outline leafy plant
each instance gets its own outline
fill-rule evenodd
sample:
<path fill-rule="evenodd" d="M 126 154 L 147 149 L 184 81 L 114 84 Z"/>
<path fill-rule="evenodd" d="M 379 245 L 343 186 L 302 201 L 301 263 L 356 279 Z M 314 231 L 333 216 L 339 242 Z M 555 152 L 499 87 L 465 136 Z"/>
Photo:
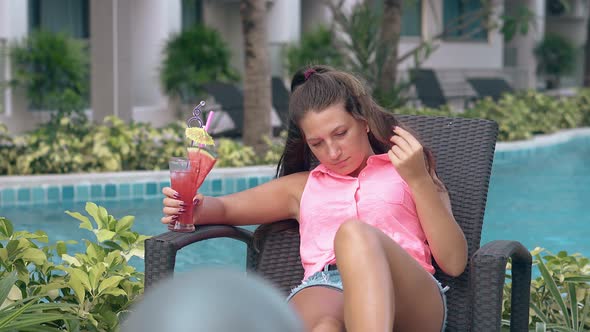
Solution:
<path fill-rule="evenodd" d="M 536 248 L 531 253 L 533 257 L 533 263 L 539 270 L 540 276 L 531 281 L 530 326 L 538 331 L 566 331 L 577 332 L 590 330 L 590 260 L 578 254 L 569 255 L 566 251 L 560 251 L 556 256 L 541 248 Z M 509 301 L 511 290 L 511 282 L 504 286 L 503 322 L 508 325 L 510 313 Z M 546 255 L 541 255 L 544 251 Z"/>
<path fill-rule="evenodd" d="M 195 104 L 194 99 L 202 93 L 202 84 L 212 81 L 238 81 L 238 74 L 230 65 L 231 52 L 217 31 L 202 25 L 195 25 L 171 37 L 167 42 L 164 49 L 164 57 L 160 74 L 161 83 L 165 93 L 172 98 L 178 98 L 183 104 Z"/>
<path fill-rule="evenodd" d="M 0 161 L 0 175 L 114 171 L 127 170 L 150 170 L 167 169 L 167 159 L 171 156 L 183 156 L 185 152 L 184 123 L 177 122 L 162 128 L 156 128 L 146 123 L 126 123 L 116 117 L 106 117 L 104 124 L 93 124 L 75 114 L 59 118 L 58 122 L 45 125 L 27 135 L 9 136 L 5 126 L 0 123 L 0 151 L 3 157 Z M 499 125 L 499 141 L 524 140 L 538 134 L 551 133 L 561 129 L 590 126 L 590 89 L 582 89 L 573 97 L 555 97 L 532 91 L 505 95 L 498 101 L 487 99 L 480 100 L 460 114 L 445 106 L 438 109 L 403 106 L 392 110 L 396 114 L 414 114 L 421 115 L 494 119 Z M 267 153 L 260 157 L 255 156 L 251 148 L 239 142 L 223 138 L 217 139 L 218 159 L 217 167 L 237 167 L 264 164 L 276 164 L 283 150 L 285 137 L 265 138 Z"/>
<path fill-rule="evenodd" d="M 2 155 L 2 158 L 0 158 L 0 175 L 5 174 L 10 175 L 20 173 L 16 163 L 18 156 L 22 155 L 26 149 L 26 145 L 24 144 L 25 138 L 17 136 L 13 137 L 8 132 L 7 126 L 0 122 L 0 155 Z"/>
<path fill-rule="evenodd" d="M 85 209 L 88 216 L 77 212 L 65 212 L 80 221 L 80 228 L 87 229 L 94 234 L 96 241 L 84 240 L 86 251 L 72 255 L 67 254 L 67 245 L 76 243 L 76 241 L 57 241 L 55 245 L 38 246 L 36 242 L 48 242 L 46 233 L 39 231 L 34 233 L 14 231 L 12 223 L 5 218 L 0 217 L 0 279 L 4 279 L 11 273 L 15 273 L 21 293 L 29 297 L 36 297 L 35 303 L 49 303 L 60 308 L 66 308 L 68 313 L 80 320 L 80 326 L 76 327 L 63 320 L 54 323 L 54 327 L 88 331 L 112 331 L 116 330 L 123 315 L 128 311 L 130 306 L 143 292 L 143 273 L 137 271 L 128 262 L 133 257 L 143 258 L 145 236 L 131 230 L 135 217 L 126 216 L 118 220 L 109 214 L 104 208 L 88 202 Z"/>
<path fill-rule="evenodd" d="M 217 166 L 222 167 L 226 167 L 230 166 L 239 167 L 250 166 L 256 164 L 256 155 L 252 147 L 245 146 L 240 142 L 228 139 L 222 138 L 217 140 L 217 153 L 218 157 Z"/>
<path fill-rule="evenodd" d="M 472 108 L 460 116 L 495 120 L 499 125 L 499 140 L 506 141 L 528 139 L 537 134 L 551 133 L 564 128 L 574 128 L 580 126 L 584 115 L 580 110 L 577 98 L 558 98 L 531 91 L 512 95 L 504 95 L 500 100 L 496 102 L 488 98 L 477 102 Z"/>
<path fill-rule="evenodd" d="M 279 161 L 284 149 L 287 136 L 287 132 L 288 131 L 284 130 L 280 132 L 279 137 L 273 138 L 272 139 L 266 136 L 263 138 L 265 141 L 268 147 L 267 151 L 260 163 L 270 165 L 277 165 Z"/>
<path fill-rule="evenodd" d="M 299 69 L 307 65 L 314 64 L 323 64 L 335 67 L 341 67 L 343 64 L 343 57 L 338 51 L 334 44 L 335 36 L 333 31 L 323 26 L 319 26 L 317 29 L 303 34 L 298 45 L 292 45 L 288 46 L 285 53 L 286 55 L 287 69 L 290 77 Z"/>
<path fill-rule="evenodd" d="M 66 312 L 74 306 L 66 303 L 47 303 L 39 302 L 40 296 L 36 296 L 25 298 L 22 297 L 21 290 L 14 284 L 18 281 L 15 271 L 0 279 L 0 330 L 5 331 L 20 331 L 24 332 L 33 331 L 60 331 L 54 326 L 55 322 L 61 322 L 69 327 L 78 326 L 77 317 Z"/>
<path fill-rule="evenodd" d="M 547 75 L 547 88 L 557 88 L 560 84 L 560 78 L 564 75 L 572 72 L 575 65 L 575 54 L 576 50 L 573 43 L 564 37 L 554 34 L 546 34 L 543 39 L 534 49 L 534 53 L 538 61 L 538 65 L 537 69 L 539 73 Z"/>
<path fill-rule="evenodd" d="M 19 86 L 24 88 L 31 108 L 38 110 L 55 110 L 59 113 L 68 113 L 82 110 L 88 105 L 89 95 L 89 58 L 86 45 L 82 42 L 69 37 L 64 34 L 58 34 L 47 31 L 39 30 L 31 33 L 23 40 L 12 45 L 10 51 L 14 79 L 11 83 L 15 86 Z"/>

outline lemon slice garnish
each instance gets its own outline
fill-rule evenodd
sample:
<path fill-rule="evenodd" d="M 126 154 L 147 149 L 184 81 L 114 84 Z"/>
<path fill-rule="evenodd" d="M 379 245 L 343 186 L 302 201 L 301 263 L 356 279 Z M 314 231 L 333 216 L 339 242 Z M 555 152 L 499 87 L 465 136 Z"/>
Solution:
<path fill-rule="evenodd" d="M 185 129 L 185 136 L 189 139 L 193 141 L 197 144 L 211 145 L 215 145 L 213 138 L 202 128 L 198 127 L 190 127 Z"/>

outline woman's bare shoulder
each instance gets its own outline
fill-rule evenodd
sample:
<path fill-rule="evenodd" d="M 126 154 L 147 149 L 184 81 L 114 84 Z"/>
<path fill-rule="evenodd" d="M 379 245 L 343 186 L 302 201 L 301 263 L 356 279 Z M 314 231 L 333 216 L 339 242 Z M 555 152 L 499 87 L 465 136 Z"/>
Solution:
<path fill-rule="evenodd" d="M 290 192 L 293 196 L 300 197 L 305 187 L 310 171 L 306 171 L 304 172 L 299 172 L 280 177 L 276 180 L 281 183 L 282 186 Z"/>

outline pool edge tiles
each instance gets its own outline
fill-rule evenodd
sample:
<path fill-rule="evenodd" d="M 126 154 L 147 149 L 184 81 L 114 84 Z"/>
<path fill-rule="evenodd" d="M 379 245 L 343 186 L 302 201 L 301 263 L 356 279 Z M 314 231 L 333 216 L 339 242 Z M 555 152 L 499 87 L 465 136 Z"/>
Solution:
<path fill-rule="evenodd" d="M 584 128 L 579 128 L 563 130 L 550 134 L 542 135 L 537 135 L 530 139 L 526 140 L 507 142 L 498 142 L 496 145 L 496 151 L 508 151 L 521 150 L 533 148 L 540 148 L 554 145 L 560 143 L 564 143 L 574 138 L 581 137 L 590 137 L 590 127 L 586 127 Z"/>
<path fill-rule="evenodd" d="M 66 202 L 101 201 L 136 199 L 147 199 L 161 196 L 161 188 L 170 185 L 169 172 L 165 171 L 147 171 L 104 173 L 72 174 L 23 176 L 0 176 L 0 207 L 21 206 Z M 201 187 L 200 192 L 206 195 L 222 195 L 226 193 L 247 189 L 254 183 L 258 184 L 266 182 L 273 178 L 276 170 L 275 166 L 256 166 L 252 167 L 232 168 L 220 168 L 212 170 Z M 247 186 L 237 186 L 236 183 L 243 183 Z"/>
<path fill-rule="evenodd" d="M 527 158 L 540 153 L 546 153 L 554 151 L 562 145 L 567 144 L 574 140 L 583 140 L 590 144 L 590 128 L 586 127 L 584 128 L 579 128 L 562 130 L 551 134 L 542 135 L 538 135 L 528 140 L 508 142 L 498 142 L 496 145 L 494 160 L 505 161 L 514 159 Z"/>

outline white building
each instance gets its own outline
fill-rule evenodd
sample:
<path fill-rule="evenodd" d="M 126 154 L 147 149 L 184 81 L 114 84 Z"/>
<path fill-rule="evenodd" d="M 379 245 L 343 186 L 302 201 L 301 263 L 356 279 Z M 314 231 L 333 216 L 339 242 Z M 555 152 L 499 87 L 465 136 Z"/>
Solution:
<path fill-rule="evenodd" d="M 138 121 L 150 121 L 156 125 L 164 124 L 172 119 L 167 99 L 160 90 L 158 75 L 163 45 L 170 35 L 195 22 L 201 22 L 218 30 L 232 49 L 232 65 L 239 70 L 243 71 L 242 38 L 238 0 L 0 0 L 0 40 L 4 43 L 26 36 L 31 29 L 38 27 L 54 30 L 65 30 L 80 38 L 88 39 L 91 49 L 91 117 L 99 122 L 107 115 L 114 114 L 124 119 L 134 119 Z M 464 39 L 461 30 L 441 40 L 438 48 L 422 66 L 435 69 L 445 89 L 452 88 L 470 76 L 503 76 L 516 88 L 537 88 L 536 63 L 531 50 L 547 30 L 567 35 L 581 49 L 585 42 L 586 0 L 571 0 L 572 14 L 560 14 L 546 13 L 547 4 L 554 0 L 499 0 L 498 12 L 511 10 L 525 4 L 536 16 L 536 24 L 527 36 L 518 36 L 508 44 L 504 43 L 502 35 L 496 30 L 481 33 Z M 271 54 L 273 76 L 283 76 L 281 50 L 287 44 L 297 42 L 303 33 L 321 24 L 329 24 L 330 12 L 318 0 L 267 0 L 268 16 L 268 41 Z M 400 55 L 424 38 L 428 39 L 440 33 L 448 22 L 480 3 L 480 0 L 413 0 L 404 10 L 403 34 L 400 46 Z M 46 112 L 30 112 L 22 92 L 7 88 L 0 96 L 0 122 L 5 123 L 13 133 L 31 129 L 48 118 Z M 9 62 L 4 59 L 0 61 L 0 78 L 10 78 Z M 581 79 L 579 74 L 569 81 L 573 85 Z M 346 6 L 350 6 L 361 0 L 346 0 Z M 401 68 L 408 68 L 412 64 L 406 61 Z"/>

